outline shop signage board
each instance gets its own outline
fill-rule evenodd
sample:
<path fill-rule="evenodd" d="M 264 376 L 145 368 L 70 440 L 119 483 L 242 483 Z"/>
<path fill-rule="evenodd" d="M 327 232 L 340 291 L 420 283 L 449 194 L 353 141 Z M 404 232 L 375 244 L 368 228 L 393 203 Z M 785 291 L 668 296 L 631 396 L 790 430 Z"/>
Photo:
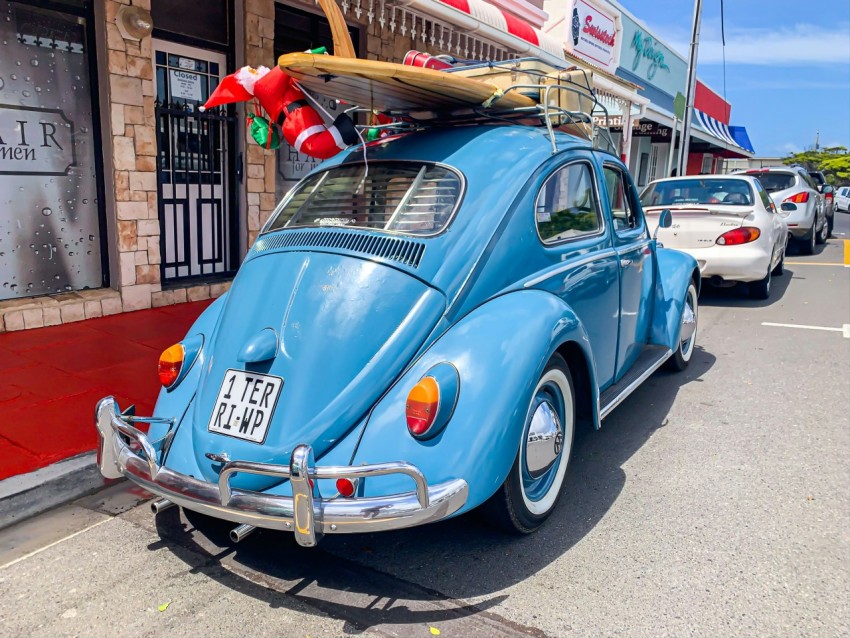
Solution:
<path fill-rule="evenodd" d="M 76 164 L 74 154 L 74 123 L 59 109 L 28 107 L 4 104 L 0 104 L 0 175 L 29 175 L 62 176 L 67 175 L 70 168 Z"/>
<path fill-rule="evenodd" d="M 686 61 L 650 33 L 642 26 L 624 14 L 622 18 L 622 42 L 619 66 L 637 76 L 647 85 L 653 86 L 672 96 L 685 89 L 687 70 Z"/>
<path fill-rule="evenodd" d="M 566 51 L 575 56 L 586 60 L 596 66 L 613 73 L 619 62 L 621 42 L 620 12 L 612 6 L 596 0 L 545 0 L 544 9 L 550 14 L 548 33 L 562 39 Z"/>

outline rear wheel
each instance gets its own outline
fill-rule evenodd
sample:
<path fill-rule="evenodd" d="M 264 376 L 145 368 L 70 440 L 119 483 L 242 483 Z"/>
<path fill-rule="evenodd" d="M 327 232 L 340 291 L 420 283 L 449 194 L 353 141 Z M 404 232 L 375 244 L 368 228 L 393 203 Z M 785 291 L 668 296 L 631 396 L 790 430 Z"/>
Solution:
<path fill-rule="evenodd" d="M 829 226 L 826 217 L 823 221 L 823 225 L 820 232 L 816 236 L 816 244 L 822 244 L 826 243 L 829 233 Z"/>
<path fill-rule="evenodd" d="M 802 240 L 800 246 L 800 250 L 802 254 L 808 255 L 812 255 L 815 250 L 816 236 L 816 230 L 814 226 L 813 227 L 810 236 L 806 239 Z"/>
<path fill-rule="evenodd" d="M 698 311 L 697 291 L 695 284 L 691 282 L 687 290 L 681 318 L 680 339 L 678 346 L 671 357 L 665 362 L 665 368 L 674 371 L 683 371 L 688 365 L 692 356 L 695 345 L 697 333 Z"/>
<path fill-rule="evenodd" d="M 781 258 L 771 273 L 776 276 L 780 276 L 784 274 L 784 263 L 785 255 L 787 247 L 787 243 L 785 248 L 783 246 Z"/>
<path fill-rule="evenodd" d="M 575 398 L 572 377 L 565 360 L 557 353 L 552 355 L 537 384 L 528 411 L 517 456 L 506 480 L 496 493 L 481 508 L 491 521 L 509 532 L 524 534 L 532 533 L 550 516 L 560 497 L 573 442 L 575 419 Z"/>
<path fill-rule="evenodd" d="M 761 280 L 749 283 L 749 290 L 751 298 L 761 300 L 765 300 L 769 298 L 770 294 L 772 275 L 772 271 L 768 270 L 767 275 Z"/>
<path fill-rule="evenodd" d="M 832 237 L 833 235 L 834 223 L 834 213 L 833 215 L 827 218 L 828 222 L 828 237 Z"/>

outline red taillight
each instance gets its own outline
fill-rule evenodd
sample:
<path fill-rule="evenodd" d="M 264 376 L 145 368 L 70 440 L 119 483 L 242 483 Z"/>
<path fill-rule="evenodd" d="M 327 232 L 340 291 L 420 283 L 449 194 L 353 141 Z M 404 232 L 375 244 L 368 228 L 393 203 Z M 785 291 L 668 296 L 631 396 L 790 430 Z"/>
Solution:
<path fill-rule="evenodd" d="M 158 365 L 158 373 L 161 384 L 167 388 L 173 385 L 178 379 L 184 361 L 185 353 L 183 346 L 178 343 L 168 348 L 161 354 Z"/>
<path fill-rule="evenodd" d="M 753 227 L 743 227 L 726 232 L 716 239 L 716 243 L 720 245 L 738 245 L 752 242 L 759 238 L 760 234 L 760 229 Z"/>
<path fill-rule="evenodd" d="M 834 196 L 834 194 L 830 192 L 831 193 L 826 193 L 825 196 L 826 199 L 832 200 Z"/>
<path fill-rule="evenodd" d="M 432 377 L 426 376 L 415 385 L 408 395 L 406 405 L 406 417 L 408 429 L 413 436 L 420 436 L 426 434 L 433 424 L 437 414 L 440 393 L 437 381 Z"/>
<path fill-rule="evenodd" d="M 800 192 L 785 199 L 782 203 L 793 203 L 795 204 L 800 203 L 804 203 L 808 202 L 809 196 L 809 192 Z"/>
<path fill-rule="evenodd" d="M 346 498 L 354 497 L 357 487 L 357 480 L 355 479 L 341 478 L 336 480 L 336 488 L 340 495 Z"/>

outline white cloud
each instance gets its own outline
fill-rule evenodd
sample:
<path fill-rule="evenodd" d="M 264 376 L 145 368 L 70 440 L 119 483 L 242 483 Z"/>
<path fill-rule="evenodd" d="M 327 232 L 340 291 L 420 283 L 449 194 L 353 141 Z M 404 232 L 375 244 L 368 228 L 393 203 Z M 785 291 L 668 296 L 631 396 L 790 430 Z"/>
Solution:
<path fill-rule="evenodd" d="M 726 64 L 734 64 L 803 66 L 814 64 L 838 64 L 844 67 L 850 66 L 850 23 L 837 23 L 828 28 L 804 23 L 798 23 L 790 26 L 772 29 L 760 28 L 738 28 L 727 25 L 725 35 L 726 45 L 725 50 Z M 719 20 L 703 21 L 700 34 L 699 59 L 700 64 L 720 64 L 723 60 L 723 50 Z M 688 51 L 689 34 L 677 29 L 676 33 L 668 32 L 670 38 L 668 42 L 673 48 L 684 54 Z"/>

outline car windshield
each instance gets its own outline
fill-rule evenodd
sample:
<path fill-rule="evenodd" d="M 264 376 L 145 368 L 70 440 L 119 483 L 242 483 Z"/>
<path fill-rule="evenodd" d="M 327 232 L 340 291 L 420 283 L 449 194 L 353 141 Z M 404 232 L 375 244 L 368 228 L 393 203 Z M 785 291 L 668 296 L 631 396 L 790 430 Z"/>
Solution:
<path fill-rule="evenodd" d="M 700 205 L 753 205 L 753 196 L 751 186 L 747 181 L 740 179 L 707 179 L 693 178 L 654 182 L 641 194 L 641 201 L 644 206 L 677 206 Z"/>
<path fill-rule="evenodd" d="M 421 162 L 375 162 L 368 165 L 360 164 L 345 164 L 308 176 L 283 200 L 271 219 L 265 231 L 274 231 L 284 227 L 337 226 L 390 230 L 413 235 L 434 235 L 447 227 L 460 200 L 462 189 L 462 180 L 459 174 L 447 167 Z"/>
<path fill-rule="evenodd" d="M 758 179 L 769 193 L 775 192 L 791 188 L 795 182 L 795 174 L 788 172 L 771 172 L 765 171 L 763 172 L 756 172 L 748 173 Z"/>

